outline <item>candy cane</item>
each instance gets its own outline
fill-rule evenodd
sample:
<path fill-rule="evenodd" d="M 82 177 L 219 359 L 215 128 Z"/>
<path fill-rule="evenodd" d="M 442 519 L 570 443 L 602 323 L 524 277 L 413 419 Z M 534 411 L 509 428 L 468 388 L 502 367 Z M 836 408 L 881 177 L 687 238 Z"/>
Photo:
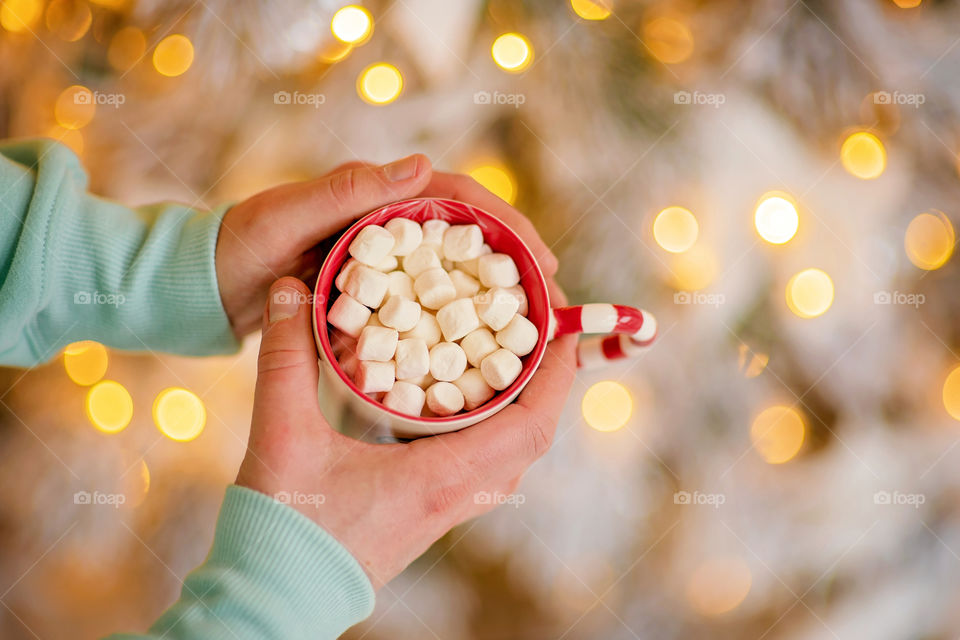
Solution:
<path fill-rule="evenodd" d="M 642 355 L 655 339 L 657 334 L 657 324 L 655 318 L 648 311 L 620 305 L 604 304 L 588 304 L 553 309 L 549 321 L 548 332 L 551 340 L 559 335 L 589 333 L 611 334 L 579 342 L 577 353 L 578 367 L 585 369 L 594 369 L 615 360 Z"/>

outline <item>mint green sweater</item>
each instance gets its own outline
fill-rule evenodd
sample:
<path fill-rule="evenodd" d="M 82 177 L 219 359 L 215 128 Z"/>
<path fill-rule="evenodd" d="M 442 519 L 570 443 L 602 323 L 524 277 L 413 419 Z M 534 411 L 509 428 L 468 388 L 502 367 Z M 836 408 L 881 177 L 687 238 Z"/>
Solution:
<path fill-rule="evenodd" d="M 87 177 L 74 153 L 49 139 L 0 143 L 0 364 L 28 367 L 51 358 L 69 342 L 89 338 L 119 349 L 150 350 L 197 355 L 231 352 L 238 347 L 221 304 L 214 263 L 216 242 L 224 209 L 206 213 L 176 204 L 162 204 L 132 209 L 87 194 Z M 348 551 L 318 525 L 290 507 L 254 491 L 232 485 L 226 489 L 209 558 L 186 577 L 180 597 L 144 635 L 115 635 L 113 639 L 156 638 L 179 640 L 334 638 L 371 613 L 375 595 L 366 574 Z"/>

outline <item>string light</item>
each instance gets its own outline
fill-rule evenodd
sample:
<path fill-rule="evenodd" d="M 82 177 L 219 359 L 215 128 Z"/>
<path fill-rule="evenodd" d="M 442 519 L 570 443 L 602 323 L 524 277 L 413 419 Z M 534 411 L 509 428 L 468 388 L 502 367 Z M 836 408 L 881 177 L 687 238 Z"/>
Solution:
<path fill-rule="evenodd" d="M 46 9 L 46 24 L 49 30 L 54 33 L 61 39 L 68 42 L 73 42 L 82 38 L 89 29 L 92 22 L 92 13 L 88 5 L 84 2 L 77 2 L 73 0 L 53 0 Z"/>
<path fill-rule="evenodd" d="M 118 30 L 111 39 L 107 54 L 108 61 L 112 67 L 123 72 L 133 67 L 138 61 L 142 59 L 146 51 L 147 41 L 141 29 L 129 26 Z"/>
<path fill-rule="evenodd" d="M 786 302 L 791 311 L 797 316 L 807 319 L 818 317 L 829 309 L 834 299 L 834 288 L 831 278 L 824 271 L 814 268 L 810 268 L 795 274 L 789 281 L 786 288 Z"/>
<path fill-rule="evenodd" d="M 511 205 L 515 203 L 517 194 L 517 186 L 516 181 L 510 170 L 504 165 L 496 161 L 485 161 L 466 169 L 466 173 L 487 189 Z"/>
<path fill-rule="evenodd" d="M 656 242 L 665 250 L 672 253 L 682 253 L 690 249 L 696 242 L 699 230 L 699 226 L 695 216 L 687 209 L 677 206 L 671 206 L 662 210 L 655 218 L 653 226 L 653 232 Z"/>
<path fill-rule="evenodd" d="M 533 48 L 529 41 L 522 35 L 518 33 L 507 33 L 497 37 L 491 48 L 491 54 L 496 64 L 507 72 L 518 73 L 526 69 L 533 60 Z"/>
<path fill-rule="evenodd" d="M 364 69 L 358 80 L 358 94 L 367 102 L 374 105 L 384 105 L 393 102 L 401 93 L 403 86 L 403 78 L 399 70 L 394 66 L 388 63 L 376 63 Z"/>
<path fill-rule="evenodd" d="M 160 392 L 154 402 L 152 410 L 153 420 L 160 431 L 170 439 L 181 442 L 191 441 L 200 435 L 205 425 L 206 413 L 204 405 L 201 399 L 189 390 L 172 386 Z"/>
<path fill-rule="evenodd" d="M 169 77 L 175 77 L 183 74 L 191 67 L 194 57 L 194 48 L 189 38 L 181 34 L 174 34 L 166 37 L 159 42 L 154 50 L 153 57 L 153 65 L 159 74 Z"/>
<path fill-rule="evenodd" d="M 694 50 L 694 39 L 692 33 L 685 23 L 673 17 L 665 16 L 659 16 L 646 21 L 643 26 L 643 40 L 652 55 L 658 60 L 666 64 L 676 64 L 686 61 L 692 54 Z"/>
<path fill-rule="evenodd" d="M 96 107 L 91 90 L 81 85 L 72 85 L 61 92 L 56 100 L 54 108 L 54 117 L 58 124 L 65 129 L 80 129 L 87 125 L 94 118 Z"/>
<path fill-rule="evenodd" d="M 951 371 L 947 376 L 944 382 L 942 390 L 942 398 L 944 406 L 949 415 L 954 419 L 960 421 L 960 365 Z"/>
<path fill-rule="evenodd" d="M 771 192 L 762 197 L 756 208 L 754 219 L 757 232 L 763 239 L 772 244 L 784 244 L 794 237 L 797 231 L 799 223 L 799 218 L 796 206 L 792 199 L 785 194 L 778 192 Z"/>
<path fill-rule="evenodd" d="M 940 268 L 949 260 L 953 253 L 956 240 L 954 228 L 950 221 L 941 211 L 921 213 L 908 224 L 904 239 L 904 245 L 907 256 L 914 265 L 922 269 L 930 271 Z"/>
<path fill-rule="evenodd" d="M 334 15 L 331 21 L 331 30 L 334 36 L 342 42 L 357 45 L 366 41 L 372 33 L 373 21 L 369 12 L 363 7 L 355 5 L 348 5 L 338 10 Z"/>
<path fill-rule="evenodd" d="M 42 3 L 38 0 L 4 0 L 0 9 L 0 26 L 9 31 L 15 33 L 32 31 L 41 16 L 43 8 Z"/>
<path fill-rule="evenodd" d="M 64 351 L 64 368 L 69 378 L 75 383 L 82 386 L 92 385 L 98 381 L 105 375 L 108 364 L 108 357 L 106 349 L 99 343 L 92 341 L 82 341 L 69 344 Z"/>
<path fill-rule="evenodd" d="M 611 15 L 610 0 L 570 0 L 571 7 L 578 16 L 586 20 L 597 21 L 605 20 Z"/>
<path fill-rule="evenodd" d="M 112 434 L 125 429 L 133 417 L 133 402 L 129 393 L 123 385 L 111 380 L 104 380 L 91 387 L 86 395 L 85 409 L 88 420 L 100 431 Z"/>
<path fill-rule="evenodd" d="M 755 419 L 751 427 L 750 434 L 753 447 L 768 464 L 781 464 L 793 459 L 802 447 L 805 437 L 805 425 L 802 416 L 793 408 L 781 405 L 775 405 L 761 412 Z"/>
<path fill-rule="evenodd" d="M 687 583 L 686 594 L 688 601 L 694 610 L 704 616 L 718 616 L 728 612 L 740 605 L 749 593 L 752 585 L 752 574 L 744 560 L 738 557 L 721 557 L 708 558 L 693 572 Z"/>
<path fill-rule="evenodd" d="M 718 266 L 716 257 L 711 249 L 701 243 L 682 253 L 674 256 L 670 265 L 671 280 L 675 288 L 684 291 L 697 291 L 705 288 L 711 284 L 717 276 Z"/>
<path fill-rule="evenodd" d="M 878 137 L 869 132 L 859 131 L 848 136 L 843 143 L 841 149 L 841 161 L 844 167 L 850 174 L 865 180 L 870 180 L 878 177 L 884 172 L 886 165 L 886 151 L 883 144 Z"/>
<path fill-rule="evenodd" d="M 623 427 L 630 419 L 633 409 L 633 400 L 628 390 L 620 383 L 613 381 L 602 381 L 594 384 L 585 392 L 581 405 L 582 413 L 587 424 L 598 431 L 605 432 L 615 431 Z"/>

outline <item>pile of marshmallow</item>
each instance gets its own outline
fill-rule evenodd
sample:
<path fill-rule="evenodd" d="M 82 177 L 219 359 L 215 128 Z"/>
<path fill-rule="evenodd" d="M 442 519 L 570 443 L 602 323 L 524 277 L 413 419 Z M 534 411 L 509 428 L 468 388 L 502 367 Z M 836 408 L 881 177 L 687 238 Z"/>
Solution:
<path fill-rule="evenodd" d="M 340 366 L 364 393 L 391 409 L 413 416 L 448 416 L 477 408 L 513 382 L 522 370 L 521 358 L 534 350 L 538 340 L 538 330 L 527 317 L 527 299 L 516 264 L 509 255 L 494 252 L 485 242 L 479 225 L 453 225 L 435 218 L 421 224 L 405 218 L 393 218 L 383 226 L 371 225 L 362 228 L 348 247 L 350 256 L 334 283 L 340 293 L 326 315 L 333 328 L 331 341 Z"/>

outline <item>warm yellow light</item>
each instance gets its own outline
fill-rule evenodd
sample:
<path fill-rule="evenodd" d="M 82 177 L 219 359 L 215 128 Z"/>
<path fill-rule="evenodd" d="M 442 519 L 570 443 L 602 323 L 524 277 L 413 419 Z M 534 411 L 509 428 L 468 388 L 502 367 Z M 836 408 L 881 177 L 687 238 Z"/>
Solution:
<path fill-rule="evenodd" d="M 383 105 L 393 102 L 401 93 L 403 86 L 403 79 L 399 70 L 393 65 L 386 63 L 378 63 L 367 67 L 361 74 L 358 80 L 358 93 L 366 102 L 376 105 Z"/>
<path fill-rule="evenodd" d="M 92 92 L 86 87 L 79 85 L 73 85 L 63 90 L 56 100 L 54 108 L 54 115 L 58 124 L 67 129 L 79 129 L 87 125 L 94 117 L 96 108 Z"/>
<path fill-rule="evenodd" d="M 716 257 L 711 249 L 701 243 L 682 253 L 673 256 L 670 265 L 671 280 L 675 288 L 682 291 L 697 291 L 705 288 L 711 284 L 717 276 L 718 266 Z"/>
<path fill-rule="evenodd" d="M 322 47 L 318 54 L 321 61 L 330 64 L 337 62 L 345 58 L 353 49 L 353 45 L 334 39 Z"/>
<path fill-rule="evenodd" d="M 334 15 L 331 22 L 331 30 L 334 36 L 343 42 L 356 45 L 366 41 L 372 32 L 373 22 L 370 13 L 363 7 L 355 5 L 348 5 L 338 10 Z"/>
<path fill-rule="evenodd" d="M 124 386 L 117 382 L 110 380 L 104 380 L 91 387 L 87 394 L 85 404 L 86 415 L 95 428 L 105 433 L 116 433 L 126 428 L 132 418 L 133 412 L 133 402 L 131 396 Z"/>
<path fill-rule="evenodd" d="M 799 219 L 796 205 L 788 195 L 775 192 L 765 194 L 758 204 L 755 211 L 755 226 L 758 233 L 764 240 L 773 244 L 784 244 L 794 237 L 798 229 Z"/>
<path fill-rule="evenodd" d="M 78 2 L 74 0 L 53 0 L 46 9 L 46 24 L 49 30 L 54 33 L 61 39 L 68 42 L 73 42 L 78 40 L 86 34 L 92 22 L 92 13 L 88 5 L 84 2 Z"/>
<path fill-rule="evenodd" d="M 786 288 L 786 302 L 791 311 L 801 318 L 815 318 L 826 312 L 830 307 L 834 299 L 834 286 L 829 275 L 820 269 L 810 268 L 795 274 L 789 281 Z"/>
<path fill-rule="evenodd" d="M 845 169 L 851 174 L 861 179 L 868 180 L 877 178 L 884 172 L 886 165 L 886 152 L 883 144 L 878 137 L 871 133 L 864 131 L 860 131 L 852 134 L 846 138 L 841 147 L 841 161 Z"/>
<path fill-rule="evenodd" d="M 571 7 L 578 16 L 584 19 L 597 21 L 607 19 L 611 14 L 611 8 L 612 0 L 570 0 Z"/>
<path fill-rule="evenodd" d="M 83 134 L 78 130 L 67 129 L 59 125 L 55 125 L 48 130 L 47 136 L 56 140 L 72 149 L 78 155 L 83 154 L 84 144 Z"/>
<path fill-rule="evenodd" d="M 160 74 L 170 77 L 178 76 L 186 72 L 192 64 L 194 57 L 194 49 L 190 40 L 182 34 L 174 34 L 166 37 L 157 44 L 153 54 L 153 63 L 155 68 Z"/>
<path fill-rule="evenodd" d="M 705 616 L 717 616 L 728 612 L 740 605 L 749 593 L 752 583 L 752 577 L 749 567 L 740 557 L 715 557 L 707 560 L 696 569 L 687 582 L 686 593 L 688 601 L 694 610 Z"/>
<path fill-rule="evenodd" d="M 756 417 L 751 427 L 750 435 L 753 446 L 766 462 L 773 464 L 781 464 L 793 459 L 800 450 L 803 444 L 805 436 L 805 425 L 802 416 L 793 408 L 781 405 L 776 405 L 765 410 Z"/>
<path fill-rule="evenodd" d="M 477 165 L 466 172 L 484 187 L 511 205 L 515 203 L 517 192 L 516 182 L 510 170 L 504 165 L 494 162 Z"/>
<path fill-rule="evenodd" d="M 910 222 L 906 231 L 904 241 L 905 250 L 910 261 L 917 267 L 927 270 L 934 270 L 943 266 L 952 255 L 956 240 L 955 231 L 949 219 L 942 213 L 938 211 L 923 213 L 917 216 Z"/>
<path fill-rule="evenodd" d="M 155 424 L 162 433 L 173 440 L 183 442 L 192 440 L 199 436 L 205 426 L 206 414 L 204 404 L 200 398 L 187 389 L 173 387 L 164 390 L 159 393 L 154 402 L 152 412 Z"/>
<path fill-rule="evenodd" d="M 747 344 L 740 344 L 739 351 L 738 366 L 740 370 L 746 378 L 753 378 L 759 376 L 765 369 L 769 361 L 769 354 L 753 352 Z"/>
<path fill-rule="evenodd" d="M 891 0 L 900 8 L 915 8 L 921 4 L 922 0 Z"/>
<path fill-rule="evenodd" d="M 694 215 L 687 209 L 677 206 L 672 206 L 664 209 L 656 216 L 653 226 L 653 232 L 656 242 L 664 249 L 672 253 L 681 253 L 690 249 L 697 240 L 699 229 L 698 223 Z"/>
<path fill-rule="evenodd" d="M 647 21 L 643 26 L 643 41 L 653 56 L 660 61 L 667 64 L 678 64 L 688 59 L 694 51 L 694 41 L 692 33 L 685 23 L 675 18 L 666 16 L 660 16 Z"/>
<path fill-rule="evenodd" d="M 101 6 L 108 9 L 117 10 L 123 9 L 127 5 L 127 0 L 89 0 L 94 4 Z"/>
<path fill-rule="evenodd" d="M 64 351 L 64 367 L 69 378 L 78 385 L 87 386 L 92 385 L 101 379 L 105 374 L 108 364 L 108 355 L 103 345 L 93 341 L 83 341 L 69 344 Z"/>
<path fill-rule="evenodd" d="M 521 72 L 529 66 L 533 59 L 533 50 L 531 44 L 524 36 L 518 33 L 507 33 L 498 37 L 494 42 L 491 48 L 491 52 L 494 62 L 503 69 L 513 73 Z"/>
<path fill-rule="evenodd" d="M 592 385 L 585 393 L 581 405 L 582 413 L 587 424 L 598 431 L 606 432 L 615 431 L 623 427 L 631 417 L 633 406 L 632 398 L 628 390 L 620 383 L 613 381 L 602 381 Z"/>
<path fill-rule="evenodd" d="M 0 25 L 8 31 L 16 33 L 28 31 L 32 31 L 42 14 L 43 6 L 39 0 L 4 0 L 0 9 Z"/>
<path fill-rule="evenodd" d="M 147 42 L 143 33 L 140 29 L 130 26 L 121 29 L 115 33 L 111 40 L 107 54 L 109 63 L 117 70 L 125 71 L 133 67 L 138 61 L 142 59 L 146 51 Z"/>
<path fill-rule="evenodd" d="M 944 382 L 942 392 L 942 397 L 944 406 L 949 415 L 956 420 L 960 421 L 960 365 L 949 373 Z"/>

